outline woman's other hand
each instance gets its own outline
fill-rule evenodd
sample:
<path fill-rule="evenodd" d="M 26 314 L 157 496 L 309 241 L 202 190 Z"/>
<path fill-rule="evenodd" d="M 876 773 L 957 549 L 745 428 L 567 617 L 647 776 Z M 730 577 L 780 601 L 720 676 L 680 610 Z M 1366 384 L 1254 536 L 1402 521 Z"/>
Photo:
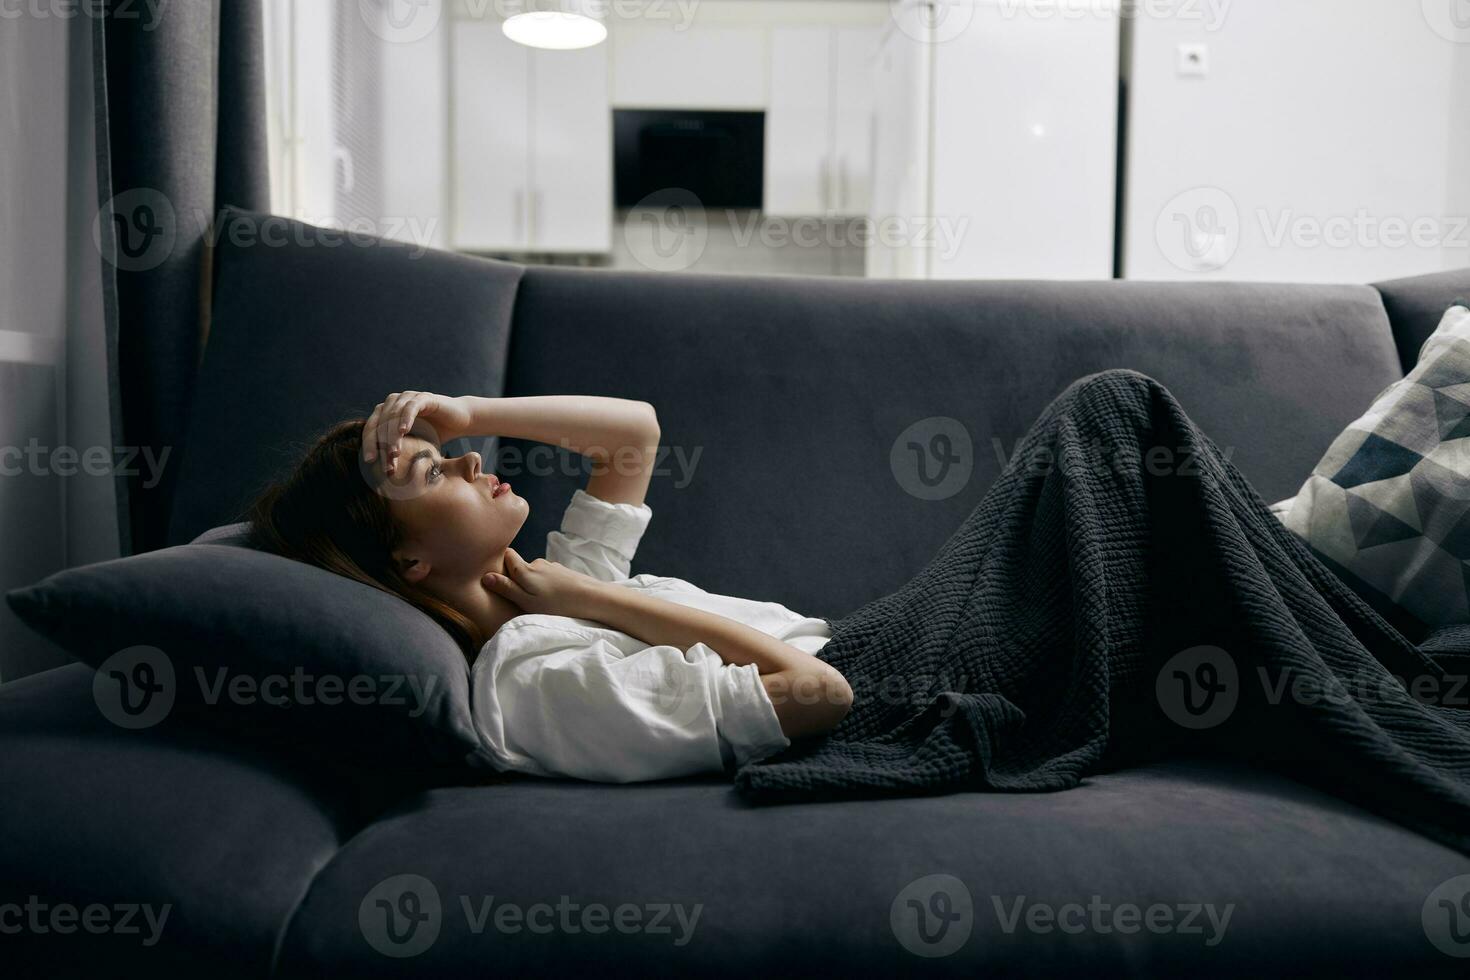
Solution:
<path fill-rule="evenodd" d="M 422 435 L 439 445 L 468 434 L 473 421 L 470 408 L 465 399 L 418 391 L 393 392 L 375 407 L 364 426 L 363 443 L 363 460 L 371 464 L 380 454 L 385 458 L 385 472 L 392 475 L 400 447 L 400 440 L 406 434 Z M 414 432 L 415 424 L 421 420 L 423 424 Z"/>
<path fill-rule="evenodd" d="M 505 555 L 505 574 L 488 573 L 481 579 L 487 589 L 511 601 L 526 613 L 540 613 L 585 618 L 599 589 L 605 587 L 606 583 L 542 557 L 528 563 L 513 549 L 507 547 Z"/>

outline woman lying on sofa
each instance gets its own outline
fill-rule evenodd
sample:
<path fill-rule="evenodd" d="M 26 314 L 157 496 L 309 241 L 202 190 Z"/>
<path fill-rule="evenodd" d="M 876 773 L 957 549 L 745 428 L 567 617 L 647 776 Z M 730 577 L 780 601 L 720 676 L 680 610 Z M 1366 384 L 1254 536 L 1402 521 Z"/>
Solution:
<path fill-rule="evenodd" d="M 682 579 L 644 574 L 629 578 L 632 557 L 653 513 L 644 502 L 661 433 L 653 407 L 642 401 L 575 395 L 490 398 L 409 391 L 390 394 L 367 418 L 338 424 L 319 440 L 287 481 L 266 491 L 252 509 L 252 523 L 272 549 L 401 595 L 446 626 L 473 664 L 473 711 L 490 765 L 505 770 L 618 782 L 663 778 L 744 763 L 787 747 L 791 738 L 827 733 L 846 715 L 853 695 L 839 671 L 813 655 L 831 637 L 826 621 L 799 615 L 777 604 L 709 593 Z M 527 563 L 510 545 L 529 515 L 529 503 L 485 468 L 479 452 L 445 458 L 441 443 L 479 434 L 562 444 L 594 461 L 587 489 L 576 491 L 542 557 Z"/>
<path fill-rule="evenodd" d="M 498 769 L 608 781 L 645 780 L 733 768 L 741 792 L 785 798 L 849 793 L 1068 789 L 1090 774 L 1184 750 L 1220 751 L 1241 759 L 1298 764 L 1401 820 L 1470 852 L 1470 712 L 1448 698 L 1463 687 L 1373 607 L 1396 600 L 1435 625 L 1406 595 L 1404 568 L 1390 568 L 1394 591 L 1374 587 L 1375 570 L 1337 549 L 1333 516 L 1346 513 L 1342 489 L 1404 476 L 1407 456 L 1371 430 L 1403 412 L 1436 411 L 1437 400 L 1405 397 L 1400 385 L 1438 386 L 1448 374 L 1432 336 L 1417 367 L 1347 429 L 1279 519 L 1158 381 L 1124 369 L 1079 378 L 1043 410 L 994 484 L 927 566 L 899 589 L 838 620 L 807 617 L 778 604 L 712 594 L 680 579 L 628 572 L 651 511 L 644 501 L 660 426 L 646 403 L 576 395 L 496 399 L 403 391 L 322 436 L 292 476 L 257 499 L 250 520 L 268 548 L 400 594 L 448 628 L 473 662 L 472 705 L 486 763 Z M 441 443 L 468 434 L 495 434 L 569 446 L 598 464 L 547 540 L 547 558 L 526 563 L 510 546 L 529 507 L 473 453 L 444 459 Z M 1435 333 L 1470 378 L 1470 309 Z M 1402 484 L 1423 511 L 1435 480 Z M 1460 579 L 1439 605 L 1464 610 Z"/>

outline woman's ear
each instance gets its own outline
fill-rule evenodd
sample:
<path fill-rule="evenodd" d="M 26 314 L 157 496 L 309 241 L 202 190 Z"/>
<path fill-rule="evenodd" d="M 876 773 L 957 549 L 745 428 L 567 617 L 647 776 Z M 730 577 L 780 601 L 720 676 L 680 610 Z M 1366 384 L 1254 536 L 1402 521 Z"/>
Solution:
<path fill-rule="evenodd" d="M 409 583 L 418 584 L 430 573 L 430 566 L 426 559 L 409 557 L 395 553 L 394 559 L 397 564 L 400 575 Z"/>

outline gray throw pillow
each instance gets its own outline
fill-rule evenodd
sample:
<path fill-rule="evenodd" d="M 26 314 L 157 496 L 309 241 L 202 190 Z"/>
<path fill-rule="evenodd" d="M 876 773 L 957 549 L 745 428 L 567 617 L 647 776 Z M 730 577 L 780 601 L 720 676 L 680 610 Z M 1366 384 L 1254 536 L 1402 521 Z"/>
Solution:
<path fill-rule="evenodd" d="M 468 702 L 468 664 L 453 638 L 432 619 L 401 598 L 325 570 L 248 546 L 243 523 L 209 530 L 191 543 L 64 570 L 28 587 L 7 592 L 7 601 L 24 622 L 97 670 L 93 693 L 101 714 L 125 729 L 146 729 L 176 714 L 218 724 L 229 730 L 292 741 L 303 754 L 347 757 L 399 769 L 455 767 L 478 745 Z"/>
<path fill-rule="evenodd" d="M 1368 409 L 1337 437 L 1288 507 L 1272 506 L 1286 526 L 1305 540 L 1323 561 L 1374 605 L 1406 613 L 1427 626 L 1470 622 L 1470 308 L 1452 306 L 1420 350 L 1418 361 L 1406 377 L 1383 390 Z"/>

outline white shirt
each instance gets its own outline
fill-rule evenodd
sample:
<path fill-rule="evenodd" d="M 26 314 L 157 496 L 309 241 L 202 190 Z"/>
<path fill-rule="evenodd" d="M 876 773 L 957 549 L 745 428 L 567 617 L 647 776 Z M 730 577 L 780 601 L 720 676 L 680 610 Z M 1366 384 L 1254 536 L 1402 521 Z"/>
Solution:
<path fill-rule="evenodd" d="M 702 641 L 684 651 L 673 645 L 651 645 L 593 620 L 548 614 L 522 614 L 505 623 L 480 651 L 471 673 L 472 714 L 482 746 L 470 761 L 502 770 L 612 782 L 652 780 L 727 769 L 773 754 L 789 745 L 754 664 L 730 666 Z M 546 558 L 604 581 L 731 618 L 814 654 L 831 638 L 826 622 L 802 616 L 780 604 L 709 593 L 682 579 L 643 574 L 629 578 L 631 560 L 653 513 L 647 504 L 608 503 L 578 488 L 565 511 L 559 530 L 548 533 Z"/>

